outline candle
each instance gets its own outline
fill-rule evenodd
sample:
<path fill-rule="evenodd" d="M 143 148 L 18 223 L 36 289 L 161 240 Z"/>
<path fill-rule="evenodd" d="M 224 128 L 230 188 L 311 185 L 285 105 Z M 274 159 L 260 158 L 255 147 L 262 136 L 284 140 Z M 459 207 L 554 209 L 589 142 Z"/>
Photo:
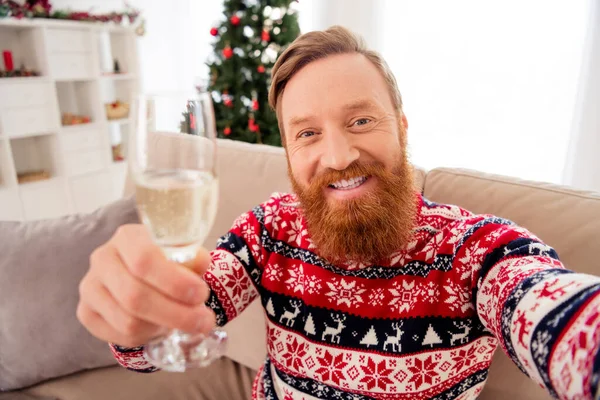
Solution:
<path fill-rule="evenodd" d="M 12 71 L 14 67 L 13 65 L 12 52 L 10 51 L 5 50 L 4 52 L 3 50 L 3 58 L 6 71 Z"/>

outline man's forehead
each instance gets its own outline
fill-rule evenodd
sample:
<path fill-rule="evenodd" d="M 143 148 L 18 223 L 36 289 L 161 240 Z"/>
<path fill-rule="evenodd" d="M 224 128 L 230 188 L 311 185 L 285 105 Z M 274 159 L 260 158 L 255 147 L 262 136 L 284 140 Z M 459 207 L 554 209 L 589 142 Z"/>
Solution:
<path fill-rule="evenodd" d="M 307 115 L 333 108 L 337 110 L 356 109 L 377 105 L 383 106 L 384 98 L 389 97 L 385 81 L 379 70 L 363 55 L 356 53 L 330 56 L 310 63 L 295 74 L 286 85 L 281 101 L 281 110 L 284 121 L 306 117 Z"/>

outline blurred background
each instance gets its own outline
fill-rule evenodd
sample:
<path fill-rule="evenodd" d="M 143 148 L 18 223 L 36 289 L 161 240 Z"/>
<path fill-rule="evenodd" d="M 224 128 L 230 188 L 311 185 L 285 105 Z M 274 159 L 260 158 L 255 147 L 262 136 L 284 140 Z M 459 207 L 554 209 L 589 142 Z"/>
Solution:
<path fill-rule="evenodd" d="M 440 0 L 301 0 L 291 2 L 301 32 L 323 29 L 334 24 L 341 24 L 363 35 L 371 48 L 380 51 L 395 73 L 402 94 L 409 125 L 410 154 L 413 163 L 426 168 L 459 167 L 600 191 L 600 0 L 514 0 L 492 1 L 456 0 L 451 2 Z M 186 90 L 213 76 L 211 86 L 222 90 L 216 103 L 227 101 L 228 91 L 214 82 L 215 69 L 223 59 L 221 52 L 229 42 L 226 31 L 232 15 L 231 4 L 255 6 L 262 1 L 130 0 L 127 7 L 139 10 L 138 27 L 143 19 L 143 35 L 136 35 L 134 48 L 139 78 L 130 88 L 147 91 Z M 80 10 L 100 14 L 123 9 L 125 4 L 119 0 L 53 0 L 52 10 Z M 257 98 L 262 109 L 261 88 L 240 100 L 245 118 L 255 119 L 252 109 Z M 220 137 L 231 130 L 229 122 L 222 121 Z M 119 143 L 118 133 L 110 132 L 111 144 Z M 253 141 L 247 135 L 239 140 Z M 110 60 L 104 63 L 114 68 Z"/>
<path fill-rule="evenodd" d="M 531 179 L 570 184 L 600 190 L 600 79 L 600 14 L 598 1 L 530 0 L 485 1 L 469 0 L 448 1 L 438 0 L 300 0 L 297 5 L 301 32 L 324 29 L 333 24 L 342 24 L 364 36 L 371 47 L 381 52 L 392 68 L 398 80 L 410 126 L 410 143 L 413 162 L 427 168 L 442 166 L 463 167 Z M 140 43 L 140 56 L 143 87 L 150 90 L 187 87 L 206 71 L 205 63 L 212 51 L 209 31 L 222 17 L 222 2 L 216 1 L 177 0 L 173 1 L 144 0 L 131 3 L 142 9 L 148 23 L 147 35 Z M 80 8 L 115 9 L 122 4 L 118 1 L 60 1 L 54 4 Z"/>

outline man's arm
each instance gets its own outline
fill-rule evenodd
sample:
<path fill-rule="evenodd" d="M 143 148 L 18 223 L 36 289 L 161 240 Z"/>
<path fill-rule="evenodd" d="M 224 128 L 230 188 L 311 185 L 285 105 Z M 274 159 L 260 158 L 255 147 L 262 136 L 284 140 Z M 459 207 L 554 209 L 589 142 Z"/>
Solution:
<path fill-rule="evenodd" d="M 486 252 L 473 265 L 473 293 L 478 315 L 484 326 L 497 337 L 503 350 L 522 371 L 556 397 L 563 399 L 592 399 L 598 396 L 600 372 L 600 278 L 566 270 L 559 260 L 555 251 L 526 230 L 504 220 L 496 218 L 481 218 L 467 232 L 456 250 L 456 260 L 466 260 L 464 254 L 474 253 L 473 248 L 487 248 Z"/>
<path fill-rule="evenodd" d="M 262 225 L 259 218 L 263 215 L 264 205 L 260 205 L 251 211 L 238 217 L 229 232 L 220 238 L 215 250 L 211 252 L 211 265 L 204 275 L 205 282 L 209 285 L 210 294 L 205 304 L 215 312 L 217 326 L 223 326 L 242 312 L 258 296 L 258 287 L 263 268 L 263 263 L 267 255 L 261 243 Z M 121 366 L 139 372 L 153 372 L 158 369 L 146 361 L 143 355 L 143 346 L 132 348 L 110 344 L 111 351 Z"/>

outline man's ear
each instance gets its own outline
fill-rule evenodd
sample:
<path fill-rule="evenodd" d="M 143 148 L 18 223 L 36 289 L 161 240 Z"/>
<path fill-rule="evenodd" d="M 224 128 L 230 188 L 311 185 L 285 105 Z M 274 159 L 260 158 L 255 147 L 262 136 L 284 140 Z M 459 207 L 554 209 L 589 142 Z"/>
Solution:
<path fill-rule="evenodd" d="M 408 122 L 405 114 L 402 111 L 401 121 L 405 131 L 409 130 L 408 129 Z"/>

